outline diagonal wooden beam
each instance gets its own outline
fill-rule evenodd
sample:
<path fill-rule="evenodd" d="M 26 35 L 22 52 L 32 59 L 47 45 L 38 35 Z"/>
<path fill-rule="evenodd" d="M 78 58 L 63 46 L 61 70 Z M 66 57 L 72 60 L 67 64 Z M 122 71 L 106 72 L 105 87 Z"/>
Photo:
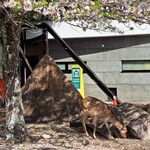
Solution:
<path fill-rule="evenodd" d="M 24 54 L 22 49 L 20 45 L 19 50 L 19 51 L 23 59 L 23 60 L 30 71 L 31 73 L 33 69 L 32 68 L 28 60 Z"/>
<path fill-rule="evenodd" d="M 115 96 L 112 92 L 100 79 L 90 68 L 87 64 L 85 64 L 83 60 L 73 51 L 74 50 L 70 48 L 72 47 L 69 47 L 65 41 L 57 34 L 47 22 L 44 22 L 36 26 L 44 29 L 48 29 L 46 30 L 58 41 L 69 55 L 77 62 L 90 77 L 102 90 L 112 101 L 113 99 L 114 95 Z M 118 104 L 121 104 L 121 102 L 117 97 L 117 100 Z"/>

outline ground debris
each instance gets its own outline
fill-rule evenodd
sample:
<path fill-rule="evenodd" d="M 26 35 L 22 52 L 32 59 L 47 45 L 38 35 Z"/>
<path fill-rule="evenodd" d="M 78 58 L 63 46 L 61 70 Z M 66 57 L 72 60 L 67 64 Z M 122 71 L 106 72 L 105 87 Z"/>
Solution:
<path fill-rule="evenodd" d="M 71 128 L 58 126 L 53 126 L 50 124 L 27 124 L 28 133 L 29 137 L 30 140 L 20 144 L 11 144 L 5 143 L 5 139 L 0 136 L 0 149 L 7 150 L 58 150 L 67 150 L 65 149 L 74 150 L 103 150 L 130 150 L 128 149 L 135 150 L 149 150 L 150 148 L 150 140 L 127 139 L 122 139 L 116 138 L 113 140 L 106 139 L 99 135 L 97 135 L 98 139 L 93 139 L 91 136 L 87 137 L 79 126 L 75 127 L 69 127 Z"/>

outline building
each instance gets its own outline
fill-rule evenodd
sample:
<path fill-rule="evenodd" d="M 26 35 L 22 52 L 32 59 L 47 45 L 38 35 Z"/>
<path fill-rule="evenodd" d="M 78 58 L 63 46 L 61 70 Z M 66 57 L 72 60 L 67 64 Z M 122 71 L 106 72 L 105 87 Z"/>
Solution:
<path fill-rule="evenodd" d="M 150 101 L 150 39 L 150 26 L 145 24 L 141 26 L 138 26 L 133 23 L 130 25 L 134 27 L 134 30 L 130 30 L 122 24 L 117 24 L 124 32 L 124 34 L 105 32 L 98 32 L 89 30 L 85 32 L 81 28 L 74 27 L 64 23 L 58 24 L 53 25 L 54 30 L 60 35 L 60 37 L 64 38 L 66 42 L 87 64 L 99 77 L 118 97 L 122 101 Z M 65 51 L 58 42 L 49 35 L 49 53 L 58 63 L 60 67 L 66 74 L 71 81 L 71 65 L 74 61 Z M 107 97 L 94 82 L 90 79 L 86 73 L 84 73 L 85 95 L 91 95 L 103 100 L 107 100 Z"/>

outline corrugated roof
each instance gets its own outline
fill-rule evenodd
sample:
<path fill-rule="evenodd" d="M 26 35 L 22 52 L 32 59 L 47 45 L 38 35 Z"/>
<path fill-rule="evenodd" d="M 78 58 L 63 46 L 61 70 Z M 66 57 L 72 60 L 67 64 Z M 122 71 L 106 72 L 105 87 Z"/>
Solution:
<path fill-rule="evenodd" d="M 61 38 L 81 38 L 98 37 L 116 36 L 139 35 L 146 34 L 150 34 L 150 25 L 146 24 L 139 25 L 134 23 L 135 22 L 131 22 L 127 24 L 119 23 L 116 21 L 112 21 L 112 24 L 125 33 L 122 34 L 117 32 L 111 32 L 97 31 L 88 29 L 85 31 L 84 32 L 82 28 L 75 26 L 73 26 L 65 22 L 60 22 L 54 23 L 52 24 L 52 28 L 56 31 Z M 54 38 L 49 34 L 48 37 L 50 39 Z M 129 30 L 131 29 L 126 26 L 129 26 L 133 28 L 133 30 Z M 75 24 L 77 22 L 71 22 Z"/>
<path fill-rule="evenodd" d="M 52 27 L 57 33 L 61 38 L 83 38 L 98 37 L 102 37 L 119 36 L 124 36 L 141 35 L 149 35 L 150 33 L 150 25 L 146 24 L 138 25 L 133 22 L 127 23 L 129 24 L 118 23 L 117 21 L 113 21 L 112 24 L 117 27 L 124 32 L 123 34 L 116 32 L 108 32 L 92 30 L 88 29 L 85 32 L 82 28 L 75 26 L 73 26 L 65 22 L 61 22 L 53 23 L 49 22 L 49 23 Z M 31 39 L 42 34 L 42 30 L 38 29 L 40 30 L 31 29 L 26 31 L 26 37 L 27 39 Z M 51 34 L 48 34 L 48 38 L 50 39 L 54 39 L 53 38 Z M 126 26 L 134 27 L 133 28 L 133 30 L 129 30 L 131 29 Z M 71 22 L 74 23 L 76 22 Z"/>

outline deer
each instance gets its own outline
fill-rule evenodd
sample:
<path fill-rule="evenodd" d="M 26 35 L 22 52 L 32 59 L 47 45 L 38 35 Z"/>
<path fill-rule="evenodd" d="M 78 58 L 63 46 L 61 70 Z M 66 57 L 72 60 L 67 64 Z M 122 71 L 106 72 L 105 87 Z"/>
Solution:
<path fill-rule="evenodd" d="M 109 105 L 98 99 L 94 97 L 88 96 L 82 99 L 82 109 L 81 118 L 82 126 L 83 130 L 88 137 L 89 135 L 87 131 L 86 125 L 86 121 L 87 117 L 91 117 L 92 118 L 93 126 L 94 124 L 93 138 L 97 139 L 96 134 L 97 125 L 98 121 L 101 121 L 105 123 L 109 133 L 111 139 L 113 139 L 113 136 L 112 136 L 109 128 L 107 123 L 109 122 L 116 126 L 119 130 L 122 137 L 125 138 L 126 138 L 127 129 L 123 122 L 118 119 L 114 114 L 111 109 Z"/>

